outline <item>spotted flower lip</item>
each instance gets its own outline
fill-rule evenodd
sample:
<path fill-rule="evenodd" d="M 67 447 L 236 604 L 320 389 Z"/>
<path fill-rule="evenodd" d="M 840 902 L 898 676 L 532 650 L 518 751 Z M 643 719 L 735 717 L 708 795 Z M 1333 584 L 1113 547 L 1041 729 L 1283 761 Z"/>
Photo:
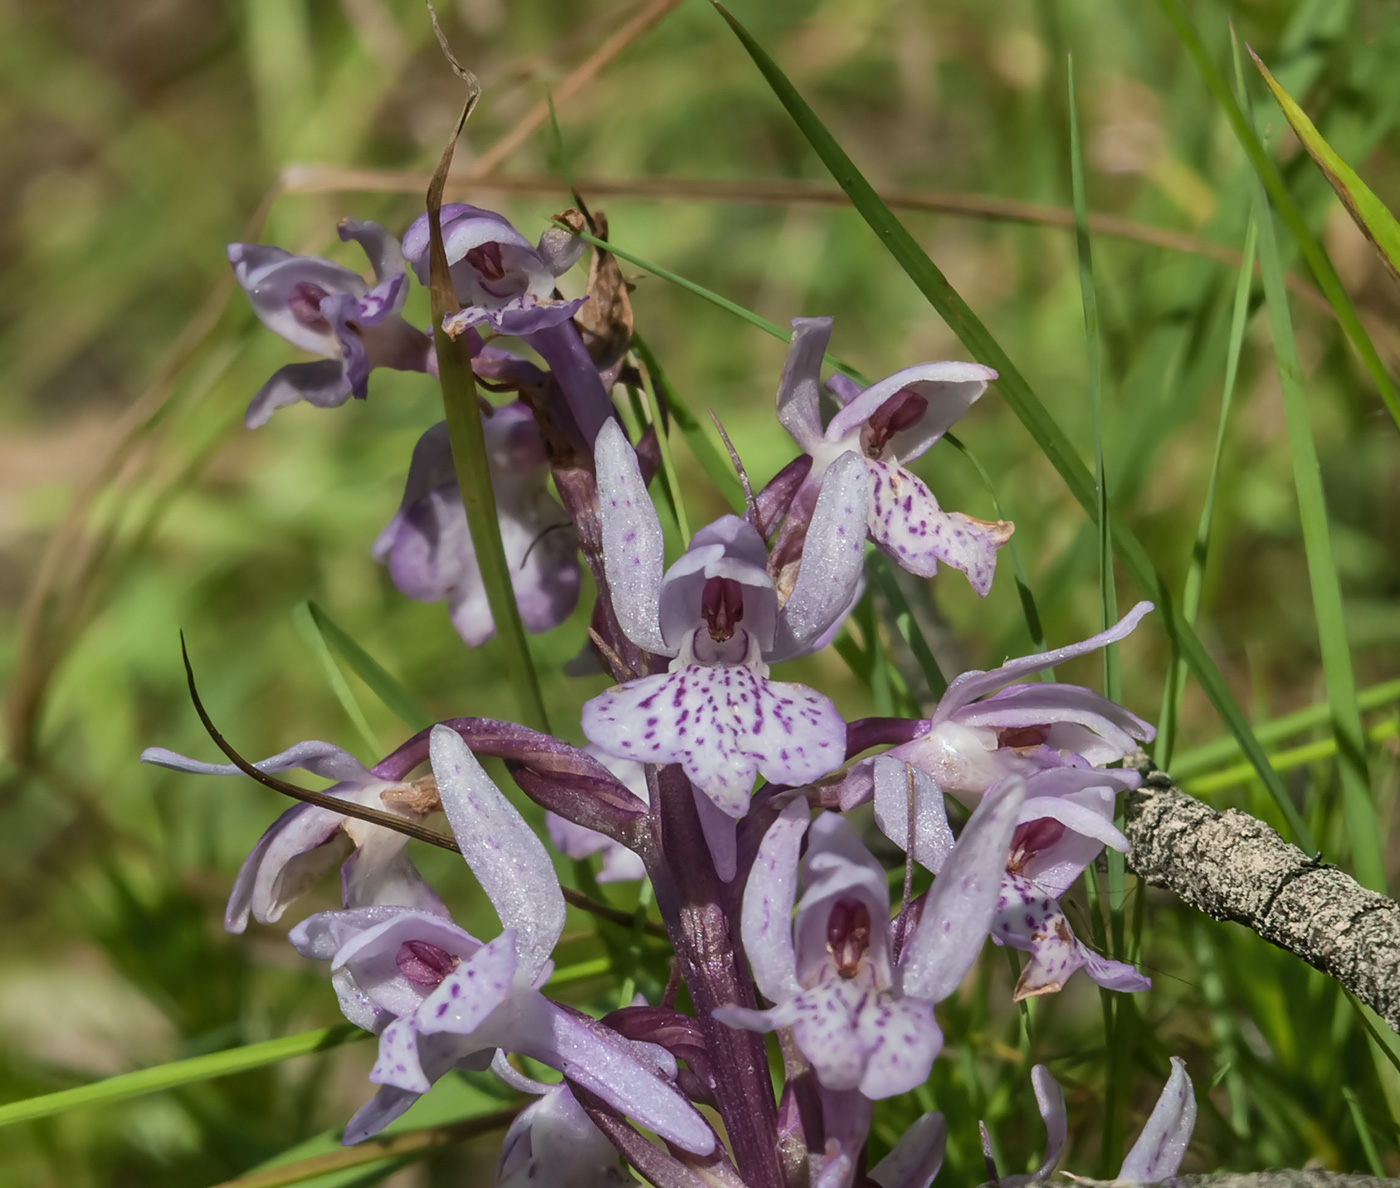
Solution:
<path fill-rule="evenodd" d="M 812 461 L 811 469 L 795 496 L 790 517 L 799 533 L 833 462 L 852 450 L 865 460 L 869 487 L 867 529 L 870 539 L 904 568 L 922 577 L 933 577 L 940 562 L 964 571 L 979 596 L 989 592 L 998 549 L 1010 538 L 1014 526 L 1004 521 L 990 522 L 943 510 L 929 488 L 907 468 L 952 426 L 984 392 L 998 373 L 974 362 L 936 362 L 906 368 L 863 390 L 848 381 L 831 383 L 828 388 L 843 406 L 823 429 L 820 410 L 820 371 L 831 330 L 831 317 L 794 319 L 790 351 L 777 394 L 778 419 Z"/>
<path fill-rule="evenodd" d="M 279 816 L 258 841 L 240 868 L 227 907 L 224 926 L 232 934 L 245 931 L 250 915 L 263 925 L 277 922 L 289 906 L 335 865 L 342 862 L 342 894 L 346 908 L 396 904 L 435 915 L 445 915 L 447 910 L 406 854 L 406 835 L 310 804 L 299 803 Z M 335 783 L 324 794 L 361 806 L 391 812 L 417 822 L 437 805 L 436 790 L 378 778 L 346 751 L 326 742 L 306 741 L 253 765 L 260 770 L 273 773 L 298 768 Z M 244 774 L 235 765 L 201 762 L 157 746 L 143 750 L 139 761 L 191 774 L 238 776 Z"/>
<path fill-rule="evenodd" d="M 483 428 L 501 532 L 513 588 L 526 630 L 538 633 L 554 628 L 567 619 L 577 605 L 581 581 L 576 531 L 547 487 L 549 469 L 543 441 L 529 408 L 517 401 L 483 416 Z M 445 421 L 428 428 L 416 445 L 400 507 L 371 548 L 374 559 L 386 566 L 398 590 L 418 601 L 448 601 L 452 623 L 467 646 L 476 648 L 496 634 L 458 485 Z"/>
<path fill-rule="evenodd" d="M 943 1039 L 934 1017 L 934 1004 L 954 992 L 979 952 L 994 909 L 999 878 L 1025 787 L 1014 777 L 987 795 L 974 813 L 931 890 L 919 922 L 895 959 L 889 935 L 889 893 L 884 871 L 843 818 L 826 812 L 810 823 L 811 838 L 800 868 L 804 893 L 793 918 L 802 837 L 809 827 L 809 809 L 801 797 L 790 802 L 762 838 L 744 893 L 740 924 L 744 947 L 757 987 L 774 1006 L 762 1011 L 726 1005 L 714 1017 L 727 1025 L 762 1031 L 788 1026 L 825 1090 L 855 1090 L 875 1100 L 907 1091 L 926 1080 Z"/>
<path fill-rule="evenodd" d="M 804 784 L 836 769 L 844 759 L 844 724 L 830 699 L 805 686 L 768 680 L 768 663 L 805 653 L 846 613 L 863 568 L 865 483 L 856 455 L 838 460 L 813 514 L 813 528 L 792 593 L 783 605 L 765 567 L 767 549 L 757 531 L 744 520 L 727 515 L 695 534 L 687 551 L 664 573 L 664 540 L 635 455 L 615 420 L 608 422 L 598 436 L 596 457 L 605 569 L 618 622 L 626 636 L 645 651 L 672 658 L 668 672 L 633 680 L 586 703 L 581 717 L 585 735 L 608 754 L 645 763 L 680 763 L 690 779 L 720 813 L 735 820 L 746 813 L 755 774 L 787 784 Z"/>
<path fill-rule="evenodd" d="M 522 1053 L 551 1066 L 677 1145 L 703 1155 L 714 1149 L 714 1132 L 654 1063 L 638 1059 L 627 1040 L 552 1003 L 538 991 L 553 969 L 549 955 L 563 930 L 565 911 L 562 891 L 542 842 L 503 796 L 455 730 L 439 725 L 431 733 L 430 755 L 443 806 L 463 856 L 502 921 L 502 934 L 484 944 L 445 918 L 412 909 L 380 907 L 315 915 L 292 931 L 290 941 L 306 956 L 331 960 L 333 979 L 346 1017 L 379 1035 L 379 1056 L 369 1079 L 382 1088 L 348 1125 L 344 1141 L 351 1143 L 373 1134 L 402 1113 L 452 1067 L 487 1067 L 497 1049 Z"/>
<path fill-rule="evenodd" d="M 375 281 L 373 288 L 358 274 L 322 258 L 292 255 L 281 248 L 239 243 L 228 245 L 227 254 L 239 283 L 263 324 L 297 347 L 322 357 L 321 361 L 286 365 L 272 376 L 250 403 L 245 419 L 248 429 L 263 425 L 277 409 L 304 400 L 318 407 L 337 407 L 352 397 L 365 399 L 369 372 L 377 367 L 428 372 L 436 366 L 430 338 L 399 316 L 409 291 L 406 265 L 396 239 L 376 223 L 345 219 L 338 225 L 341 240 L 359 242 L 373 266 Z"/>

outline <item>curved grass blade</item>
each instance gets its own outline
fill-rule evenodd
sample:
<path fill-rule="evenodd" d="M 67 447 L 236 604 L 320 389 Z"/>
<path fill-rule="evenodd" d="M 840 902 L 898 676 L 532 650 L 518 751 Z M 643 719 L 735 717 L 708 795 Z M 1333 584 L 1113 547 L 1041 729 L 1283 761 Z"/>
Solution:
<path fill-rule="evenodd" d="M 999 371 L 998 389 L 1079 502 L 1092 517 L 1096 511 L 1093 477 L 1079 458 L 1074 446 L 998 343 L 915 240 L 891 212 L 776 64 L 732 16 L 716 4 L 781 102 L 863 218 L 922 293 L 977 360 Z M 1312 855 L 1318 851 L 1310 831 L 1292 802 L 1219 671 L 1190 625 L 1184 620 L 1170 590 L 1131 531 L 1117 520 L 1111 522 L 1115 550 L 1120 563 L 1147 597 L 1153 600 L 1163 615 L 1164 626 L 1224 722 L 1235 735 L 1288 824 L 1295 841 Z"/>
<path fill-rule="evenodd" d="M 305 603 L 316 628 L 327 644 L 343 659 L 379 700 L 415 732 L 427 729 L 434 721 L 416 698 L 328 615 L 313 599 Z"/>
<path fill-rule="evenodd" d="M 1293 238 L 1366 369 L 1392 418 L 1400 425 L 1400 394 L 1361 322 L 1324 249 L 1308 227 L 1302 213 L 1288 191 L 1282 177 L 1204 45 L 1181 0 L 1157 0 L 1160 7 L 1197 66 L 1205 84 L 1217 100 L 1278 213 Z"/>
<path fill-rule="evenodd" d="M 1331 759 L 1339 752 L 1334 735 L 1271 755 L 1270 760 L 1275 771 L 1282 772 L 1308 764 Z M 1194 795 L 1203 796 L 1215 791 L 1247 782 L 1257 774 L 1250 765 L 1242 764 L 1195 778 L 1176 777 L 1184 788 L 1188 788 Z M 1380 743 L 1400 735 L 1400 723 L 1393 719 L 1388 719 L 1375 724 L 1366 731 L 1365 737 L 1368 744 Z"/>
<path fill-rule="evenodd" d="M 895 628 L 909 647 L 935 701 L 942 697 L 947 688 L 947 684 L 909 603 L 899 586 L 888 562 L 882 554 L 873 553 L 867 557 L 867 574 L 888 604 Z"/>
<path fill-rule="evenodd" d="M 1365 886 L 1384 893 L 1386 889 L 1379 828 L 1372 799 L 1363 731 L 1345 622 L 1340 584 L 1333 553 L 1324 488 L 1292 326 L 1268 198 L 1262 184 L 1255 183 L 1255 212 L 1264 289 L 1280 383 L 1314 611 L 1338 757 L 1344 811 L 1356 877 Z M 1236 76 L 1247 114 L 1249 102 L 1237 53 Z"/>
<path fill-rule="evenodd" d="M 0 1127 L 33 1120 L 85 1106 L 112 1103 L 200 1081 L 224 1077 L 303 1055 L 331 1050 L 344 1044 L 370 1038 L 370 1034 L 351 1024 L 346 1023 L 165 1064 L 116 1076 L 91 1084 L 0 1105 Z"/>
<path fill-rule="evenodd" d="M 1266 722 L 1256 727 L 1256 735 L 1262 744 L 1271 744 L 1329 723 L 1333 712 L 1329 703 L 1324 702 Z M 1238 745 L 1234 737 L 1225 737 L 1181 755 L 1175 761 L 1171 774 L 1183 779 L 1206 772 L 1238 754 Z M 1400 679 L 1379 683 L 1359 691 L 1357 701 L 1362 712 L 1372 711 L 1400 701 Z"/>
<path fill-rule="evenodd" d="M 1224 382 L 1214 450 L 1205 497 L 1182 595 L 1182 615 L 1194 627 L 1200 607 L 1204 573 L 1209 554 L 1214 508 L 1224 444 L 1248 314 L 1258 224 L 1251 215 L 1246 230 L 1243 259 L 1238 276 L 1233 308 Z M 1174 654 L 1168 671 L 1156 743 L 1156 762 L 1160 768 L 1169 771 L 1176 742 L 1187 669 L 1180 656 Z M 1263 734 L 1256 728 L 1256 735 L 1264 742 Z"/>
<path fill-rule="evenodd" d="M 1396 281 L 1400 284 L 1400 223 L 1353 169 L 1336 153 L 1318 131 L 1309 118 L 1277 81 L 1253 49 L 1247 46 L 1247 50 L 1293 129 L 1358 227 L 1370 242 Z"/>
<path fill-rule="evenodd" d="M 308 602 L 303 601 L 294 608 L 292 617 L 296 629 L 313 653 L 327 681 L 340 704 L 366 744 L 368 756 L 378 755 L 381 748 L 374 732 L 335 661 L 312 613 Z"/>

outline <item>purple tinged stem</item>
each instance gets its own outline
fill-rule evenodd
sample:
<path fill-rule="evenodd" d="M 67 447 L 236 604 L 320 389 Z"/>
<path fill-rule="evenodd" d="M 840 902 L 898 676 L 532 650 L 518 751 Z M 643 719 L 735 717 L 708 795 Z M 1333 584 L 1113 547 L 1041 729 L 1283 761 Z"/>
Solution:
<path fill-rule="evenodd" d="M 715 1098 L 743 1181 L 753 1188 L 785 1188 L 778 1152 L 777 1112 L 764 1042 L 758 1033 L 729 1028 L 713 1018 L 712 1011 L 720 1005 L 758 1006 L 751 982 L 740 970 L 737 943 L 729 925 L 738 923 L 737 903 L 724 890 L 705 844 L 690 782 L 677 764 L 648 770 L 651 783 L 651 826 L 658 843 L 646 856 L 649 875 L 708 1049 L 715 1078 Z"/>

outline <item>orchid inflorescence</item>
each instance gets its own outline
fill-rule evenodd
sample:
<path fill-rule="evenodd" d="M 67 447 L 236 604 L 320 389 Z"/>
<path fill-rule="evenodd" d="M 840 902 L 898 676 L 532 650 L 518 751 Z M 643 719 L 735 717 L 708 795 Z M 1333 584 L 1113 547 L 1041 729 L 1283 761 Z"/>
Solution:
<path fill-rule="evenodd" d="M 934 1008 L 956 992 L 987 940 L 1030 954 L 1014 990 L 1016 1001 L 1058 991 L 1077 969 L 1110 991 L 1143 991 L 1149 980 L 1077 939 L 1059 901 L 1104 848 L 1129 849 L 1114 821 L 1116 796 L 1141 780 L 1120 762 L 1155 732 L 1143 719 L 1084 687 L 1026 678 L 1126 637 L 1152 607 L 1144 602 L 1092 639 L 957 677 L 927 717 L 847 720 L 819 689 L 771 677 L 770 666 L 826 648 L 863 594 L 868 545 L 923 579 L 951 565 L 984 596 L 1013 525 L 947 511 L 910 468 L 983 394 L 996 373 L 969 362 L 909 366 L 868 387 L 821 373 L 832 320 L 797 318 L 775 404 L 800 454 L 745 505 L 698 530 L 671 564 L 648 485 L 657 470 L 657 426 L 629 441 L 608 394 L 638 377 L 623 340 L 554 287 L 585 249 L 563 219 L 533 245 L 499 214 L 460 204 L 440 210 L 443 248 L 458 303 L 442 328 L 468 353 L 478 383 L 513 400 L 479 407 L 513 591 L 526 629 L 543 632 L 570 617 L 581 594 L 580 550 L 599 587 L 587 658 L 610 667 L 617 685 L 583 705 L 585 748 L 513 723 L 469 716 L 433 725 L 370 769 L 328 742 L 303 742 L 254 766 L 266 774 L 297 768 L 333 782 L 318 803 L 292 806 L 258 840 L 236 879 L 224 923 L 231 932 L 274 921 L 323 874 L 340 864 L 343 907 L 302 920 L 289 935 L 300 954 L 327 963 L 345 1017 L 379 1037 L 374 1097 L 348 1122 L 346 1144 L 377 1133 L 452 1069 L 494 1070 L 507 1085 L 537 1097 L 507 1133 L 498 1183 L 594 1186 L 629 1182 L 622 1160 L 661 1188 L 698 1185 L 925 1188 L 939 1171 L 946 1136 L 941 1115 L 925 1113 L 874 1167 L 864 1157 L 874 1102 L 922 1087 L 944 1042 Z M 374 282 L 328 261 L 242 243 L 228 249 L 236 276 L 265 325 L 321 360 L 282 367 L 251 402 L 250 428 L 299 399 L 324 408 L 363 398 L 374 367 L 438 372 L 432 337 L 401 317 L 411 269 L 426 284 L 431 239 L 427 214 L 399 242 L 373 222 L 340 224 L 371 258 Z M 567 908 L 550 851 L 481 766 L 498 757 L 526 795 L 546 809 L 549 841 L 570 859 L 602 854 L 599 882 L 647 879 L 695 1014 L 676 1010 L 676 987 L 596 1019 L 545 995 Z M 401 505 L 372 548 L 399 590 L 415 600 L 446 601 L 463 642 L 477 647 L 495 633 L 444 423 L 427 428 L 413 453 Z M 412 861 L 394 819 L 418 827 L 439 812 L 502 925 L 485 941 L 463 930 Z M 1195 1120 L 1191 1084 L 1179 1060 L 1121 1178 L 1153 1181 L 1175 1174 Z M 881 834 L 933 877 L 931 889 L 891 910 L 891 879 L 849 814 L 870 801 Z M 1050 1138 L 1045 1163 L 1017 1184 L 1048 1177 L 1066 1144 L 1064 1094 L 1040 1065 L 1032 1080 Z M 230 775 L 243 770 L 149 748 L 142 759 L 183 772 Z M 559 1071 L 562 1081 L 541 1084 L 507 1061 L 511 1054 Z M 776 1091 L 762 1033 L 779 1033 L 785 1077 Z M 955 836 L 945 797 L 969 811 Z"/>

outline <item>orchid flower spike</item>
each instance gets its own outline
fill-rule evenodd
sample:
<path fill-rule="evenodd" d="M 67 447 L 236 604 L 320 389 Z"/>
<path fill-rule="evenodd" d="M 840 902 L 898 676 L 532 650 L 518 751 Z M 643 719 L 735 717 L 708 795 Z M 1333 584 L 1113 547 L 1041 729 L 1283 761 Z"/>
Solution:
<path fill-rule="evenodd" d="M 251 401 L 244 419 L 248 429 L 262 426 L 276 410 L 302 400 L 321 408 L 337 407 L 352 397 L 365 399 L 369 372 L 376 367 L 415 371 L 434 370 L 435 358 L 430 337 L 409 325 L 400 315 L 409 290 L 406 265 L 397 241 L 378 224 L 347 219 L 338 224 L 340 239 L 358 241 L 373 266 L 375 281 L 373 288 L 358 274 L 322 258 L 294 256 L 280 248 L 241 243 L 229 244 L 227 253 L 237 279 L 262 324 L 296 346 L 322 357 L 321 361 L 289 364 L 276 372 Z"/>
<path fill-rule="evenodd" d="M 919 921 L 896 958 L 891 942 L 886 873 L 842 817 L 827 812 L 812 822 L 807 854 L 801 863 L 803 895 L 793 919 L 802 836 L 808 831 L 809 809 L 800 797 L 787 805 L 763 838 L 744 893 L 740 934 L 758 990 L 775 1006 L 761 1011 L 726 1005 L 714 1011 L 716 1020 L 758 1032 L 787 1027 L 826 1091 L 858 1090 L 865 1098 L 878 1099 L 909 1091 L 926 1080 L 943 1039 L 934 1017 L 934 1005 L 954 992 L 977 957 L 991 921 L 1006 855 L 1026 786 L 1014 777 L 991 792 L 973 814 L 929 894 Z"/>
<path fill-rule="evenodd" d="M 379 1035 L 379 1056 L 369 1078 L 382 1088 L 348 1125 L 344 1140 L 350 1144 L 374 1133 L 401 1114 L 452 1067 L 486 1068 L 497 1049 L 524 1054 L 556 1069 L 666 1139 L 700 1155 L 714 1150 L 714 1132 L 653 1061 L 640 1059 L 623 1036 L 556 1006 L 539 992 L 553 968 L 549 956 L 563 929 L 566 906 L 546 848 L 492 781 L 456 732 L 439 724 L 430 736 L 430 756 L 442 803 L 463 856 L 500 917 L 503 933 L 485 945 L 443 917 L 398 907 L 319 913 L 295 928 L 289 938 L 304 956 L 331 960 L 333 982 L 347 1019 Z"/>
<path fill-rule="evenodd" d="M 831 465 L 849 451 L 864 460 L 869 488 L 867 527 L 870 539 L 908 571 L 924 577 L 934 577 L 940 561 L 964 572 L 979 596 L 989 592 L 998 549 L 1008 541 L 1015 526 L 1005 521 L 990 522 L 942 510 L 930 489 L 906 467 L 931 447 L 978 399 L 998 373 L 979 364 L 960 362 L 927 363 L 904 369 L 863 390 L 835 375 L 827 387 L 843 406 L 823 429 L 820 408 L 820 372 L 831 330 L 831 317 L 794 319 L 792 345 L 777 394 L 778 419 L 813 463 L 788 513 L 795 533 L 800 535 Z M 783 554 L 792 545 L 781 536 L 775 551 Z"/>
<path fill-rule="evenodd" d="M 619 623 L 627 638 L 647 652 L 672 658 L 669 671 L 632 681 L 592 699 L 583 708 L 583 733 L 607 754 L 646 763 L 680 763 L 688 777 L 721 814 L 735 820 L 746 814 L 756 772 L 773 782 L 802 785 L 834 770 L 844 761 L 844 724 L 831 700 L 806 686 L 768 679 L 769 664 L 808 652 L 846 612 L 862 573 L 866 489 L 861 461 L 853 455 L 837 462 L 819 500 L 795 588 L 783 605 L 766 570 L 767 549 L 754 527 L 734 516 L 724 517 L 696 533 L 684 555 L 665 571 L 662 531 L 633 450 L 615 421 L 609 421 L 598 436 L 596 458 L 606 577 Z"/>
<path fill-rule="evenodd" d="M 972 806 L 987 788 L 1012 773 L 1027 777 L 1050 766 L 1099 766 L 1123 759 L 1141 742 L 1155 738 L 1155 729 L 1136 715 L 1083 686 L 1026 680 L 1035 673 L 1097 650 L 1130 634 L 1153 606 L 1139 601 L 1115 626 L 1075 644 L 1013 660 L 991 671 L 967 671 L 952 681 L 920 736 L 885 753 L 931 775 L 942 792 Z M 841 809 L 848 810 L 870 799 L 874 790 L 873 760 L 865 760 L 852 767 L 839 791 Z"/>
<path fill-rule="evenodd" d="M 447 910 L 405 853 L 406 835 L 308 803 L 298 803 L 279 816 L 261 837 L 240 868 L 226 909 L 225 928 L 233 934 L 245 931 L 250 914 L 261 924 L 272 924 L 327 871 L 343 862 L 341 884 L 346 908 L 397 905 L 444 917 Z M 407 783 L 378 778 L 347 752 L 326 742 L 306 741 L 253 765 L 269 774 L 296 768 L 335 782 L 324 794 L 419 822 L 441 806 L 432 777 Z M 199 762 L 160 747 L 143 750 L 139 761 L 187 773 L 232 776 L 244 774 L 234 765 Z"/>
<path fill-rule="evenodd" d="M 502 537 L 516 600 L 526 630 L 537 633 L 551 629 L 566 620 L 577 604 L 581 578 L 575 529 L 547 486 L 549 470 L 544 443 L 529 408 L 516 401 L 483 415 L 483 428 Z M 374 559 L 387 567 L 396 587 L 410 598 L 427 602 L 447 600 L 453 625 L 468 647 L 478 647 L 496 633 L 469 529 L 453 462 L 446 422 L 439 422 L 422 435 L 415 447 L 401 506 L 371 548 Z"/>
<path fill-rule="evenodd" d="M 646 877 L 645 865 L 638 854 L 601 833 L 570 821 L 553 812 L 546 812 L 545 823 L 551 841 L 562 854 L 573 859 L 581 859 L 602 853 L 602 865 L 597 875 L 597 882 L 602 883 L 640 880 Z M 643 766 L 636 762 L 611 756 L 591 744 L 583 749 L 596 758 L 643 804 L 649 804 L 649 791 Z"/>

